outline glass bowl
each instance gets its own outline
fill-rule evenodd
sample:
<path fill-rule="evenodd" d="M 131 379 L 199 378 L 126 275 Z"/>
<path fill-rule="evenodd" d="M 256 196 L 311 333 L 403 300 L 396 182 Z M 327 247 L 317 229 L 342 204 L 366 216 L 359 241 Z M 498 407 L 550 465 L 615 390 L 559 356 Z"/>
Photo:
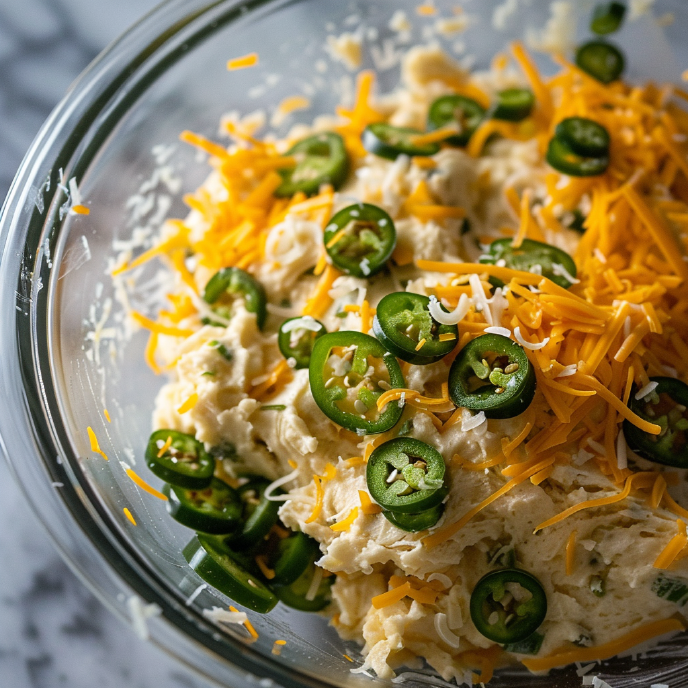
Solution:
<path fill-rule="evenodd" d="M 250 614 L 260 638 L 254 643 L 241 626 L 220 627 L 202 614 L 204 609 L 227 606 L 231 601 L 201 584 L 180 555 L 189 533 L 169 518 L 162 503 L 139 489 L 127 476 L 122 462 L 140 470 L 155 396 L 162 383 L 144 364 L 145 332 L 132 332 L 109 276 L 116 250 L 134 242 L 149 245 L 165 216 L 183 217 L 182 193 L 193 190 L 209 171 L 194 151 L 177 141 L 184 128 L 216 138 L 220 116 L 234 109 L 244 114 L 263 107 L 269 112 L 286 96 L 303 93 L 313 101 L 311 109 L 291 116 L 281 129 L 331 111 L 350 94 L 353 77 L 342 64 L 331 62 L 323 46 L 327 34 L 338 34 L 366 24 L 363 67 L 378 67 L 378 88 L 383 94 L 398 83 L 398 58 L 388 21 L 395 11 L 404 10 L 413 24 L 409 44 L 431 40 L 429 28 L 435 20 L 416 13 L 417 0 L 253 0 L 169 0 L 141 20 L 107 50 L 82 75 L 44 125 L 21 166 L 4 207 L 1 223 L 0 305 L 4 334 L 0 342 L 0 384 L 6 395 L 6 413 L 0 417 L 1 446 L 24 491 L 64 558 L 108 607 L 197 672 L 223 685 L 238 686 L 266 677 L 286 686 L 351 686 L 388 683 L 350 671 L 361 664 L 358 648 L 341 640 L 324 618 L 279 607 L 266 616 Z M 674 13 L 674 23 L 663 29 L 648 15 L 627 23 L 617 38 L 629 58 L 629 78 L 677 81 L 688 59 L 684 33 L 688 25 L 688 5 L 680 0 L 658 2 L 654 14 Z M 491 17 L 501 2 L 465 3 L 470 22 L 467 31 L 447 38 L 432 35 L 451 52 L 486 68 L 495 53 L 532 26 L 543 27 L 549 15 L 549 2 L 533 0 L 508 17 L 505 29 L 495 30 Z M 681 636 L 642 656 L 615 659 L 593 669 L 616 687 L 656 683 L 688 687 L 688 651 Z M 580 677 L 574 666 L 540 678 L 516 668 L 501 670 L 490 686 L 579 686 Z M 65 213 L 67 180 L 75 177 L 92 213 L 87 217 Z M 152 270 L 141 275 L 137 307 L 152 312 L 159 294 Z M 446 684 L 426 669 L 414 668 L 394 679 L 412 687 Z M 258 67 L 227 73 L 226 60 L 255 51 L 261 56 Z M 437 0 L 438 15 L 450 15 L 457 3 Z M 108 461 L 92 451 L 88 430 L 92 429 Z M 579 2 L 574 9 L 586 18 L 592 3 Z M 279 655 L 272 653 L 276 639 L 287 640 Z M 124 506 L 136 517 L 136 528 L 125 518 Z M 538 56 L 543 69 L 553 68 L 545 56 Z M 146 603 L 148 615 L 142 624 L 141 607 Z"/>

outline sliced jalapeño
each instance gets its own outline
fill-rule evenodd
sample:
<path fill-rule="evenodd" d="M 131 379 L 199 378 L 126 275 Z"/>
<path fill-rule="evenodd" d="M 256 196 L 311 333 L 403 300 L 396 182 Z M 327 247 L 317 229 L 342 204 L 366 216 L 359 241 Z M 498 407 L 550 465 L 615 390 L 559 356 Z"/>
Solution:
<path fill-rule="evenodd" d="M 279 197 L 289 197 L 301 191 L 307 195 L 317 194 L 322 184 L 331 184 L 335 190 L 340 188 L 346 179 L 348 172 L 349 163 L 343 139 L 339 134 L 331 132 L 322 132 L 308 137 L 298 142 L 287 151 L 284 155 L 296 158 L 296 167 L 279 171 L 284 180 L 274 193 Z"/>
<path fill-rule="evenodd" d="M 476 412 L 484 411 L 486 418 L 509 418 L 519 415 L 529 406 L 533 399 L 536 387 L 536 380 L 534 370 L 523 348 L 513 340 L 498 334 L 484 334 L 470 341 L 459 353 L 452 364 L 449 375 L 449 394 L 456 406 L 466 408 Z"/>
<path fill-rule="evenodd" d="M 408 292 L 395 292 L 384 296 L 377 306 L 373 326 L 375 335 L 389 352 L 407 362 L 420 365 L 436 362 L 453 350 L 458 340 L 458 329 L 456 325 L 446 325 L 435 320 L 429 312 L 430 299 L 426 296 Z"/>
<path fill-rule="evenodd" d="M 324 235 L 325 248 L 332 263 L 338 268 L 347 274 L 360 278 L 372 276 L 384 268 L 396 245 L 396 229 L 390 216 L 380 207 L 366 203 L 357 203 L 341 210 L 332 217 L 326 227 Z"/>
<path fill-rule="evenodd" d="M 316 340 L 311 357 L 309 369 L 309 379 L 313 399 L 326 416 L 344 428 L 364 435 L 384 432 L 392 428 L 400 419 L 403 409 L 396 401 L 387 404 L 381 412 L 377 407 L 377 399 L 388 389 L 403 387 L 405 383 L 398 361 L 377 339 L 357 331 L 341 331 L 327 334 Z"/>
<path fill-rule="evenodd" d="M 263 328 L 267 316 L 266 295 L 262 285 L 249 274 L 238 268 L 230 267 L 221 269 L 210 279 L 205 288 L 203 298 L 219 316 L 226 320 L 231 319 L 233 302 L 237 298 L 243 299 L 246 310 L 256 315 L 256 320 L 259 330 Z M 210 318 L 205 324 L 216 324 Z"/>
<path fill-rule="evenodd" d="M 160 429 L 151 434 L 146 448 L 145 459 L 148 467 L 155 475 L 171 485 L 189 489 L 204 489 L 210 485 L 215 467 L 215 459 L 206 452 L 203 444 L 190 435 L 169 429 Z"/>

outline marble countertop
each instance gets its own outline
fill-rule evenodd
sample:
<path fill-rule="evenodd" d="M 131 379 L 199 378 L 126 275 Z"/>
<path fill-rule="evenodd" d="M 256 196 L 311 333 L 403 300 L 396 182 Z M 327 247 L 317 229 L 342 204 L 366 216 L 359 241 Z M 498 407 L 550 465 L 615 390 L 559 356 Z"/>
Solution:
<path fill-rule="evenodd" d="M 0 457 L 0 685 L 4 688 L 158 688 L 209 688 L 207 684 L 152 645 L 140 642 L 131 629 L 109 614 L 64 564 L 15 484 L 4 461 Z M 39 128 L 74 79 L 105 45 L 158 2 L 147 0 L 0 0 L 0 198 L 4 198 L 23 156 Z"/>

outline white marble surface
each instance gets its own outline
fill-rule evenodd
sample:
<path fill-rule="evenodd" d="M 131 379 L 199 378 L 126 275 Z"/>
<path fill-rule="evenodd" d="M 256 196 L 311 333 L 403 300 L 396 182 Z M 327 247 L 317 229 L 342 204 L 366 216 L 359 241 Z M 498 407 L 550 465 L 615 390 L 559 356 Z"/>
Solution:
<path fill-rule="evenodd" d="M 129 628 L 109 614 L 62 562 L 10 475 L 7 467 L 0 457 L 0 688 L 209 688 L 207 684 L 153 646 L 140 641 Z M 106 44 L 157 3 L 151 0 L 0 0 L 0 199 L 4 197 L 24 153 L 45 118 L 74 79 Z"/>

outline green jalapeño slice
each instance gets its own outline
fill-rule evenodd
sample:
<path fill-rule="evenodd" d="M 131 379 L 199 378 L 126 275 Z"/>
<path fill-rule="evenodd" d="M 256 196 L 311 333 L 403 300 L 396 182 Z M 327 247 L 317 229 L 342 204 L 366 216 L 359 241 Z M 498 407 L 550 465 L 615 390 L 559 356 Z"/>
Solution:
<path fill-rule="evenodd" d="M 592 157 L 607 156 L 609 151 L 610 141 L 609 133 L 606 128 L 593 120 L 581 117 L 569 117 L 558 123 L 555 129 L 555 136 L 568 145 L 573 152 L 578 155 Z"/>
<path fill-rule="evenodd" d="M 307 566 L 303 573 L 291 584 L 283 586 L 275 585 L 273 590 L 280 601 L 288 606 L 301 611 L 310 612 L 320 611 L 330 603 L 331 599 L 330 590 L 336 576 L 324 576 L 322 570 L 312 561 L 307 561 Z M 316 582 L 318 587 L 311 588 Z"/>
<path fill-rule="evenodd" d="M 609 159 L 608 155 L 596 156 L 595 157 L 583 156 L 575 153 L 567 143 L 558 137 L 555 137 L 550 140 L 546 154 L 546 160 L 550 166 L 563 174 L 576 177 L 595 176 L 603 174 L 606 170 L 609 164 Z"/>
<path fill-rule="evenodd" d="M 602 83 L 607 84 L 619 78 L 625 67 L 625 60 L 623 54 L 614 46 L 604 41 L 594 40 L 584 44 L 578 48 L 575 58 L 576 65 L 585 72 Z"/>
<path fill-rule="evenodd" d="M 204 301 L 211 305 L 213 311 L 226 320 L 231 319 L 233 302 L 237 298 L 243 299 L 246 310 L 256 315 L 256 319 L 259 329 L 263 328 L 267 315 L 266 296 L 262 285 L 249 274 L 241 269 L 231 267 L 221 269 L 207 283 L 203 296 Z M 204 324 L 217 324 L 209 321 Z"/>
<path fill-rule="evenodd" d="M 432 317 L 429 310 L 430 299 L 426 296 L 407 292 L 396 292 L 387 295 L 379 302 L 373 324 L 373 328 L 375 335 L 385 348 L 397 357 L 412 364 L 424 365 L 438 361 L 453 350 L 458 338 L 458 329 L 456 325 L 441 324 Z M 444 310 L 442 306 L 438 304 L 439 308 Z"/>
<path fill-rule="evenodd" d="M 515 122 L 521 121 L 530 115 L 533 109 L 535 102 L 535 98 L 533 92 L 528 89 L 522 88 L 509 88 L 498 93 L 498 98 L 497 103 L 492 112 L 492 118 L 497 119 Z"/>
<path fill-rule="evenodd" d="M 434 526 L 439 520 L 443 514 L 444 508 L 444 504 L 439 504 L 429 509 L 415 513 L 405 513 L 389 511 L 384 511 L 383 514 L 387 520 L 398 528 L 407 532 L 418 532 L 426 530 Z"/>
<path fill-rule="evenodd" d="M 516 416 L 523 412 L 531 403 L 535 394 L 536 382 L 534 370 L 523 349 L 519 344 L 506 337 L 496 334 L 485 334 L 470 341 L 458 354 L 451 367 L 449 375 L 449 394 L 456 406 L 466 408 L 476 412 L 484 411 L 486 418 L 508 418 Z"/>
<path fill-rule="evenodd" d="M 275 585 L 290 585 L 298 579 L 318 556 L 319 548 L 317 541 L 302 532 L 296 532 L 286 538 L 279 540 L 269 560 L 269 564 L 275 574 L 271 582 Z"/>
<path fill-rule="evenodd" d="M 623 432 L 629 447 L 638 454 L 649 461 L 679 468 L 688 468 L 688 385 L 677 379 L 669 377 L 652 377 L 649 381 L 658 383 L 656 387 L 643 398 L 635 399 L 639 390 L 634 387 L 631 392 L 628 406 L 638 415 L 648 421 L 659 425 L 662 429 L 658 436 L 645 432 L 628 421 L 624 421 Z"/>
<path fill-rule="evenodd" d="M 570 287 L 576 277 L 577 271 L 575 263 L 570 255 L 555 246 L 529 239 L 524 239 L 520 247 L 514 249 L 511 238 L 497 239 L 491 243 L 487 253 L 480 257 L 480 262 L 493 265 L 499 264 L 512 269 L 527 272 L 532 272 L 539 267 L 539 273 L 563 288 Z"/>
<path fill-rule="evenodd" d="M 606 35 L 616 32 L 620 27 L 624 19 L 626 8 L 624 4 L 620 2 L 613 1 L 598 4 L 594 9 L 590 25 L 591 31 L 599 35 Z"/>
<path fill-rule="evenodd" d="M 396 400 L 386 404 L 382 411 L 378 411 L 377 400 L 386 390 L 404 387 L 405 383 L 399 364 L 393 354 L 389 353 L 377 339 L 357 331 L 341 331 L 327 334 L 316 340 L 309 367 L 309 377 L 311 392 L 317 405 L 332 421 L 347 429 L 363 435 L 381 433 L 391 429 L 400 419 L 403 409 Z"/>
<path fill-rule="evenodd" d="M 327 333 L 325 326 L 319 321 L 309 316 L 301 316 L 285 320 L 280 327 L 278 334 L 278 346 L 281 352 L 287 360 L 294 359 L 294 368 L 299 369 L 308 368 L 315 340 Z"/>
<path fill-rule="evenodd" d="M 183 555 L 190 566 L 204 581 L 239 604 L 259 613 L 267 613 L 277 604 L 278 600 L 275 594 L 253 573 L 239 563 L 235 554 L 217 537 L 199 534 L 183 549 Z"/>
<path fill-rule="evenodd" d="M 275 196 L 282 197 L 289 197 L 300 191 L 308 195 L 317 194 L 322 184 L 331 184 L 335 190 L 340 188 L 346 179 L 348 172 L 349 163 L 343 139 L 339 134 L 331 132 L 322 132 L 303 139 L 294 145 L 285 155 L 296 158 L 296 167 L 288 169 L 279 172 L 284 180 L 275 192 Z"/>
<path fill-rule="evenodd" d="M 384 509 L 395 514 L 416 514 L 439 506 L 448 492 L 444 482 L 445 464 L 442 455 L 433 447 L 417 439 L 406 437 L 402 437 L 385 442 L 373 451 L 367 464 L 366 478 L 368 489 L 372 498 Z"/>
<path fill-rule="evenodd" d="M 431 156 L 437 153 L 441 147 L 436 143 L 420 145 L 413 144 L 414 137 L 422 136 L 424 132 L 411 128 L 394 126 L 383 122 L 367 125 L 362 136 L 363 145 L 367 152 L 386 159 L 395 160 L 399 155 L 416 156 Z"/>
<path fill-rule="evenodd" d="M 241 527 L 230 539 L 231 546 L 236 549 L 250 549 L 261 544 L 277 521 L 280 502 L 269 500 L 264 493 L 270 482 L 264 478 L 253 476 L 248 482 L 238 488 L 239 501 L 242 505 L 242 517 L 243 523 Z"/>
<path fill-rule="evenodd" d="M 341 210 L 332 217 L 325 229 L 324 238 L 325 247 L 332 264 L 347 274 L 360 278 L 372 276 L 384 268 L 396 245 L 396 229 L 390 216 L 380 207 L 366 203 L 357 203 Z"/>
<path fill-rule="evenodd" d="M 149 469 L 158 477 L 174 486 L 190 489 L 204 489 L 210 485 L 215 467 L 215 459 L 205 451 L 203 444 L 190 435 L 173 430 L 161 429 L 152 433 L 149 439 L 145 454 L 145 459 Z"/>
<path fill-rule="evenodd" d="M 237 492 L 230 486 L 218 478 L 213 478 L 208 487 L 196 490 L 177 487 L 167 484 L 163 489 L 163 493 L 168 497 L 167 510 L 173 518 L 182 524 L 197 531 L 213 534 L 227 534 L 236 530 L 240 523 L 242 512 L 241 504 Z"/>
<path fill-rule="evenodd" d="M 485 110 L 476 100 L 460 95 L 446 95 L 440 97 L 433 102 L 429 108 L 427 125 L 429 130 L 436 130 L 454 124 L 458 125 L 458 132 L 449 136 L 445 141 L 452 146 L 465 146 L 473 133 L 482 121 L 486 114 Z"/>
<path fill-rule="evenodd" d="M 470 610 L 471 618 L 477 630 L 485 637 L 494 642 L 502 644 L 510 644 L 522 641 L 534 633 L 544 620 L 547 612 L 547 598 L 541 583 L 532 574 L 520 569 L 501 569 L 487 574 L 478 581 L 470 599 Z"/>

